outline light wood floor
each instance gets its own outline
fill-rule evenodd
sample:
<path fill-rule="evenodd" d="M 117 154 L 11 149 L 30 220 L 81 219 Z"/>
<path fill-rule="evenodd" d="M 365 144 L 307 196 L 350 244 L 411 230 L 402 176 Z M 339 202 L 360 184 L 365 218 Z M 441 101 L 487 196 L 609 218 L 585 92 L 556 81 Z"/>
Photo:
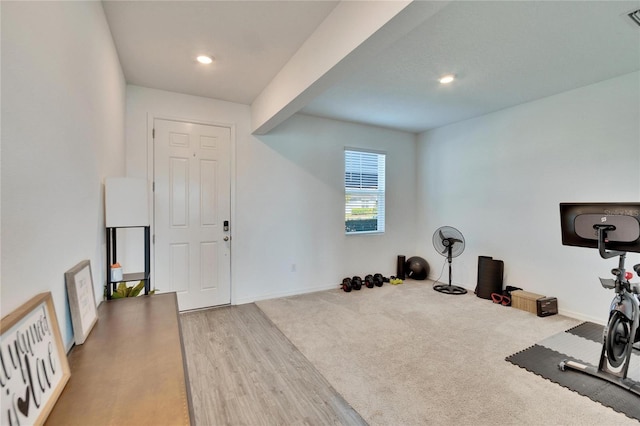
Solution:
<path fill-rule="evenodd" d="M 262 312 L 255 304 L 248 304 L 181 314 L 181 321 L 196 425 L 325 425 L 334 424 L 367 425 L 358 413 L 342 398 L 316 369 Z"/>

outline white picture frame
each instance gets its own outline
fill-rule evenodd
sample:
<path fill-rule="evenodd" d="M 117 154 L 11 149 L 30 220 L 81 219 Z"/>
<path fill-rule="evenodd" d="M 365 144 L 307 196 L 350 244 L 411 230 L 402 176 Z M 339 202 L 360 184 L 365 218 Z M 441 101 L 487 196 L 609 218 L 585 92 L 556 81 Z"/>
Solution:
<path fill-rule="evenodd" d="M 94 288 L 93 284 L 90 261 L 84 260 L 65 273 L 65 278 L 71 315 L 74 334 L 74 340 L 76 345 L 81 345 L 85 341 L 98 319 Z"/>

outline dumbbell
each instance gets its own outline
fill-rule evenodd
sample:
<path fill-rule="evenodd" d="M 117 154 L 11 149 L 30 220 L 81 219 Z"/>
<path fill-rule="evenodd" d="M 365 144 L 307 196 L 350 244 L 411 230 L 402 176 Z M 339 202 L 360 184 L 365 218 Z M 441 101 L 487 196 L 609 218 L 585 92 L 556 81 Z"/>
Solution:
<path fill-rule="evenodd" d="M 375 273 L 373 277 L 373 284 L 374 282 L 375 286 L 380 287 L 384 284 L 385 279 L 382 274 L 378 273 Z"/>
<path fill-rule="evenodd" d="M 360 290 L 362 286 L 362 281 L 361 277 L 357 276 L 355 276 L 351 279 L 351 283 L 352 289 L 356 290 Z"/>
<path fill-rule="evenodd" d="M 365 276 L 364 281 L 364 285 L 368 288 L 373 288 L 374 286 L 374 277 L 370 274 L 369 274 Z"/>
<path fill-rule="evenodd" d="M 344 278 L 342 282 L 341 287 L 345 292 L 351 292 L 352 288 L 351 278 L 347 278 L 349 277 L 345 278 Z"/>
<path fill-rule="evenodd" d="M 390 279 L 388 279 L 384 278 L 385 282 L 389 282 L 390 284 L 395 285 L 402 284 L 403 282 L 403 280 L 399 278 L 394 276 L 390 276 Z"/>

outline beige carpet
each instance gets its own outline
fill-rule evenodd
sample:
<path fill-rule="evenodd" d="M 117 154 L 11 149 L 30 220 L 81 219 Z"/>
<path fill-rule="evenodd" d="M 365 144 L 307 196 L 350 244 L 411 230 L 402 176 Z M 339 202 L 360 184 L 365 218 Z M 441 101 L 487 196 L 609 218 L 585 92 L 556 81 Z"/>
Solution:
<path fill-rule="evenodd" d="M 544 318 L 512 308 L 500 306 L 471 294 L 455 296 L 433 292 L 430 281 L 407 281 L 398 287 L 390 285 L 346 293 L 339 289 L 285 298 L 263 301 L 256 303 L 332 385 L 370 425 L 481 424 L 514 424 L 611 425 L 638 424 L 634 420 L 507 362 L 506 357 L 556 333 L 577 325 L 580 321 L 557 315 Z"/>

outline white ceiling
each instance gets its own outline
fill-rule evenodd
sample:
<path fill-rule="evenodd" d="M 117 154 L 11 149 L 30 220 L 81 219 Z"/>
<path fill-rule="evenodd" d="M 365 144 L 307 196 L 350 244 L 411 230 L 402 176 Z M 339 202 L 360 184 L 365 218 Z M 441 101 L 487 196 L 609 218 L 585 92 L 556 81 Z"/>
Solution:
<path fill-rule="evenodd" d="M 635 71 L 640 69 L 640 31 L 624 13 L 640 7 L 640 2 L 611 2 L 533 1 L 454 2 L 379 55 L 379 60 L 353 74 L 318 97 L 302 111 L 308 113 L 392 127 L 416 132 L 477 116 Z M 448 86 L 440 85 L 437 80 L 440 75 L 454 72 L 459 80 Z"/>
<path fill-rule="evenodd" d="M 309 114 L 417 132 L 454 122 L 640 70 L 640 26 L 633 24 L 625 14 L 640 8 L 640 0 L 628 1 L 453 1 L 406 35 L 378 53 L 306 104 L 301 112 Z M 104 8 L 128 83 L 250 105 L 337 4 L 333 1 L 214 1 L 204 2 L 160 1 L 105 1 Z M 216 56 L 213 66 L 203 67 L 195 62 L 195 56 L 203 52 Z M 442 86 L 436 80 L 441 74 L 453 72 L 459 77 L 452 85 Z"/>
<path fill-rule="evenodd" d="M 124 1 L 102 1 L 105 12 L 124 72 L 127 82 L 131 84 L 246 104 L 251 103 L 337 4 L 339 1 Z M 209 66 L 200 65 L 195 59 L 200 53 L 215 56 L 215 62 Z"/>

